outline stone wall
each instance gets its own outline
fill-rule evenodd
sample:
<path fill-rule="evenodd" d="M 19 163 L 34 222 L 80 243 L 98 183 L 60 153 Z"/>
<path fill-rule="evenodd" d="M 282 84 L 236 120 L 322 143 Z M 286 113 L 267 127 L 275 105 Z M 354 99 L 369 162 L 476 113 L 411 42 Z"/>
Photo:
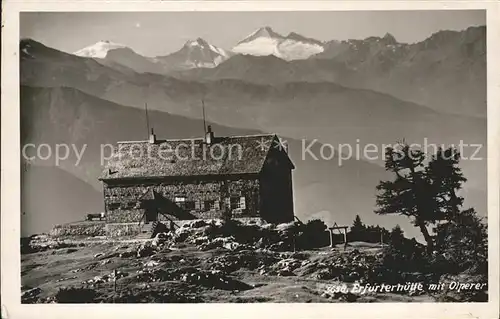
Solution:
<path fill-rule="evenodd" d="M 81 237 L 106 236 L 106 224 L 103 222 L 81 222 L 83 223 L 71 224 L 57 225 L 50 231 L 50 235 L 54 237 L 72 236 L 73 237 Z"/>
<path fill-rule="evenodd" d="M 118 209 L 116 210 L 108 211 L 106 214 L 106 221 L 109 223 L 126 223 L 139 222 L 144 213 L 144 209 L 140 209 L 124 210 Z"/>
<path fill-rule="evenodd" d="M 106 224 L 105 230 L 107 236 L 112 238 L 115 237 L 133 236 L 138 235 L 141 231 L 141 225 L 138 225 L 138 223 L 114 223 L 110 224 Z"/>

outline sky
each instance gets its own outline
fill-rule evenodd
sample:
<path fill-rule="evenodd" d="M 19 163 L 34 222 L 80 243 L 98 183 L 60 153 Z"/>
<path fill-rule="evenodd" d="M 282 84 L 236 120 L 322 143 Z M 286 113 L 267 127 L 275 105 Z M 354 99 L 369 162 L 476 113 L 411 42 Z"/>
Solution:
<path fill-rule="evenodd" d="M 286 12 L 40 12 L 26 12 L 20 14 L 20 38 L 31 38 L 51 47 L 71 53 L 101 40 L 107 40 L 129 46 L 137 53 L 148 56 L 165 55 L 180 49 L 186 41 L 200 37 L 215 45 L 225 49 L 230 49 L 238 42 L 260 27 L 269 26 L 275 31 L 284 35 L 294 32 L 323 41 L 333 40 L 360 39 L 372 36 L 381 36 L 390 32 L 399 42 L 412 43 L 421 41 L 440 30 L 462 30 L 468 27 L 486 24 L 486 12 L 479 10 L 441 10 L 439 11 L 361 11 L 341 12 L 337 11 L 307 12 L 292 11 Z"/>

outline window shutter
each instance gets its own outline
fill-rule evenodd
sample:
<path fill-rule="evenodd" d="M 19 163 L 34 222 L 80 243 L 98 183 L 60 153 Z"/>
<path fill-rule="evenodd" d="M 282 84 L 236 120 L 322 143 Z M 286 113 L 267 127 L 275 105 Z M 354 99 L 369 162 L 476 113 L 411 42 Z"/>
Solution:
<path fill-rule="evenodd" d="M 201 200 L 195 200 L 195 210 L 200 210 L 201 208 L 201 204 L 203 204 L 199 201 Z"/>
<path fill-rule="evenodd" d="M 215 200 L 214 205 L 214 209 L 216 210 L 220 210 L 220 202 L 219 200 Z"/>
<path fill-rule="evenodd" d="M 240 197 L 240 203 L 239 207 L 240 206 L 239 208 L 244 209 L 246 209 L 246 200 L 244 196 Z"/>

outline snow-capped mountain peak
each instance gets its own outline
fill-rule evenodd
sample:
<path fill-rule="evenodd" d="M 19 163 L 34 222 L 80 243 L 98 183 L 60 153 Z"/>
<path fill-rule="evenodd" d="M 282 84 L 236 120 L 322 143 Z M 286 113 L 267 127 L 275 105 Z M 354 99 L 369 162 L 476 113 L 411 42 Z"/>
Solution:
<path fill-rule="evenodd" d="M 210 51 L 223 57 L 229 57 L 230 53 L 221 48 L 215 46 L 209 43 L 205 40 L 201 38 L 198 38 L 194 40 L 188 40 L 185 44 L 183 48 L 183 49 L 192 50 L 190 51 L 195 50 L 206 51 L 207 54 L 210 54 Z"/>
<path fill-rule="evenodd" d="M 271 27 L 267 26 L 266 27 L 262 27 L 256 30 L 250 34 L 242 40 L 238 42 L 238 44 L 247 43 L 245 42 L 250 42 L 258 38 L 280 39 L 281 39 L 285 38 L 284 37 L 276 32 L 271 28 Z"/>
<path fill-rule="evenodd" d="M 153 59 L 158 62 L 168 68 L 181 69 L 199 68 L 197 67 L 210 68 L 215 67 L 230 57 L 231 53 L 221 48 L 214 46 L 207 41 L 201 38 L 187 41 L 180 50 L 165 56 L 160 56 Z"/>
<path fill-rule="evenodd" d="M 276 32 L 270 27 L 262 27 L 252 33 L 237 44 L 232 51 L 236 53 L 259 56 L 272 55 L 287 60 L 305 59 L 324 50 L 323 45 L 320 41 L 302 36 L 294 32 L 285 37 Z"/>
<path fill-rule="evenodd" d="M 203 47 L 207 47 L 209 46 L 208 42 L 201 38 L 198 38 L 194 40 L 188 40 L 185 44 L 185 46 L 190 47 L 197 47 L 195 46 Z"/>
<path fill-rule="evenodd" d="M 101 40 L 101 41 L 77 51 L 73 53 L 78 56 L 96 58 L 105 58 L 107 54 L 110 50 L 121 48 L 126 48 L 126 46 L 122 44 L 112 42 L 108 40 Z"/>

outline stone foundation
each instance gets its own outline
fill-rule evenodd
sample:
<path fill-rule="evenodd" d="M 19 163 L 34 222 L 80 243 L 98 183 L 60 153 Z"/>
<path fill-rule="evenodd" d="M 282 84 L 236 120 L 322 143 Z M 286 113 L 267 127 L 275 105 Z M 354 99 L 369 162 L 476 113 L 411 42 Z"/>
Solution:
<path fill-rule="evenodd" d="M 93 237 L 104 236 L 109 238 L 128 237 L 132 237 L 141 233 L 141 230 L 144 225 L 143 223 L 139 224 L 137 221 L 129 222 L 107 223 L 103 222 L 89 221 L 70 224 L 57 225 L 50 231 L 50 235 L 55 238 L 68 236 L 69 237 Z M 260 225 L 265 224 L 265 221 L 258 217 L 247 217 L 245 218 L 235 218 L 233 219 L 245 224 L 255 224 Z M 201 220 L 207 223 L 214 221 L 222 222 L 222 219 L 218 218 L 212 218 L 210 219 L 178 220 L 174 221 L 175 224 L 180 227 L 184 224 L 189 224 Z M 164 224 L 169 225 L 169 221 L 162 221 Z"/>

